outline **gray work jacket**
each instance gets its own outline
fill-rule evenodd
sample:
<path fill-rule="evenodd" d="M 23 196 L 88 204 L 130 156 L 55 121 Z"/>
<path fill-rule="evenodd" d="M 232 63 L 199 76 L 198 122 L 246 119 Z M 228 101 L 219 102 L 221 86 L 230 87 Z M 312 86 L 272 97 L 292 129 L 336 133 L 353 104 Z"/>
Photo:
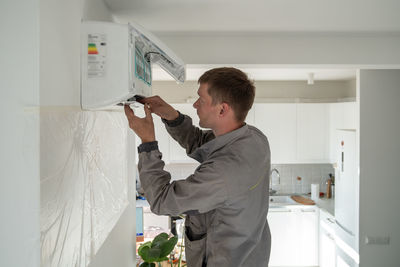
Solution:
<path fill-rule="evenodd" d="M 169 173 L 163 170 L 164 163 L 156 142 L 152 143 L 145 143 L 139 146 L 139 171 L 141 183 L 148 201 L 153 212 L 160 215 L 173 215 L 186 214 L 185 227 L 186 227 L 185 242 L 186 259 L 189 267 L 205 266 L 210 267 L 257 266 L 268 266 L 270 251 L 271 237 L 267 219 L 270 164 L 270 152 L 268 140 L 263 133 L 253 126 L 247 125 L 226 134 L 217 137 L 210 131 L 203 131 L 193 126 L 191 118 L 187 116 L 181 115 L 172 124 L 165 121 L 167 130 L 173 138 L 185 148 L 188 155 L 201 163 L 194 173 L 184 180 L 170 182 L 171 177 Z"/>

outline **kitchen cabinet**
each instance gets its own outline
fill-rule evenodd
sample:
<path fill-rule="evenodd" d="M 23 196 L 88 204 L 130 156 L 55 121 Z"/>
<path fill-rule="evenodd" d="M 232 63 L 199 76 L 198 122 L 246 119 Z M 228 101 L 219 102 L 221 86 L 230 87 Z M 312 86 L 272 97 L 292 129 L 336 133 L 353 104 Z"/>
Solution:
<path fill-rule="evenodd" d="M 246 118 L 245 122 L 250 125 L 254 126 L 255 120 L 255 104 L 253 104 L 252 108 L 249 110 L 247 115 Z"/>
<path fill-rule="evenodd" d="M 254 109 L 254 120 L 255 126 L 263 132 L 268 137 L 271 153 L 271 161 L 273 164 L 282 163 L 292 163 L 297 161 L 296 156 L 296 126 L 296 104 L 288 104 L 268 103 L 266 104 L 255 104 Z"/>
<path fill-rule="evenodd" d="M 153 119 L 155 130 L 155 135 L 156 139 L 158 142 L 159 150 L 160 150 L 162 154 L 162 158 L 167 165 L 170 161 L 170 139 L 171 139 L 166 129 L 164 124 L 159 116 L 155 115 L 153 115 Z"/>
<path fill-rule="evenodd" d="M 297 253 L 296 249 L 297 245 L 296 235 L 298 234 L 296 230 L 297 225 L 296 218 L 293 214 L 291 210 L 287 208 L 270 208 L 268 215 L 268 221 L 271 233 L 271 251 L 270 255 L 269 266 L 296 266 L 296 257 L 293 256 Z"/>
<path fill-rule="evenodd" d="M 329 122 L 329 108 L 328 104 L 312 103 L 259 103 L 255 105 L 255 126 L 261 130 L 269 139 L 271 151 L 271 159 L 272 163 L 286 164 L 295 163 L 325 163 L 329 162 Z"/>
<path fill-rule="evenodd" d="M 268 220 L 271 233 L 271 252 L 269 266 L 318 266 L 318 207 L 308 207 L 300 205 L 295 206 L 287 207 L 270 207 L 268 215 Z"/>
<path fill-rule="evenodd" d="M 253 125 L 261 130 L 268 138 L 271 150 L 271 163 L 276 164 L 321 163 L 332 163 L 336 162 L 336 129 L 348 129 L 356 127 L 356 102 L 347 102 L 345 103 L 255 103 L 249 112 L 246 121 L 249 125 Z M 160 150 L 163 154 L 163 160 L 167 163 L 195 163 L 195 161 L 187 156 L 185 150 L 175 141 L 170 137 L 159 117 L 154 115 L 156 137 L 159 143 Z M 199 120 L 193 105 L 188 103 L 181 104 L 173 104 L 174 108 L 191 117 L 195 125 L 198 125 Z M 141 106 L 137 109 L 139 116 L 144 116 Z M 140 144 L 140 139 L 137 138 L 137 144 Z"/>
<path fill-rule="evenodd" d="M 298 218 L 298 222 L 299 240 L 298 253 L 298 259 L 297 266 L 318 266 L 318 241 L 319 237 L 318 226 L 318 208 L 307 208 L 309 207 L 301 209 L 297 216 Z"/>
<path fill-rule="evenodd" d="M 321 210 L 320 212 L 319 235 L 319 267 L 336 267 L 336 247 L 334 234 L 334 230 L 332 226 L 334 223 L 334 218 L 325 211 Z"/>
<path fill-rule="evenodd" d="M 329 113 L 328 104 L 312 103 L 308 103 L 306 104 L 297 104 L 297 161 L 305 163 L 325 163 L 329 161 L 329 147 L 328 136 L 329 130 L 328 115 Z"/>
<path fill-rule="evenodd" d="M 337 141 L 338 137 L 337 132 L 338 129 L 358 129 L 357 122 L 357 106 L 356 102 L 345 102 L 341 103 L 333 103 L 329 104 L 329 142 L 330 146 L 329 151 L 330 151 L 329 158 L 329 163 L 336 163 L 338 159 L 337 158 Z"/>
<path fill-rule="evenodd" d="M 167 133 L 169 138 L 169 158 L 171 163 L 196 163 L 196 161 L 191 158 L 187 156 L 185 149 L 183 148 Z M 199 119 L 197 115 L 196 110 L 193 106 L 192 104 L 173 104 L 172 106 L 183 114 L 187 115 L 191 117 L 194 124 L 194 125 L 198 126 L 199 124 Z"/>
<path fill-rule="evenodd" d="M 152 114 L 153 118 L 155 133 L 156 140 L 158 141 L 158 145 L 160 150 L 162 154 L 162 158 L 166 164 L 170 161 L 169 157 L 170 153 L 170 147 L 169 149 L 170 143 L 170 138 L 168 133 L 165 128 L 164 124 L 161 120 L 159 116 Z M 133 109 L 136 116 L 141 117 L 145 117 L 145 115 L 142 104 L 137 107 Z M 135 134 L 135 142 L 137 148 L 141 143 L 142 143 L 140 138 Z M 136 157 L 136 165 L 138 162 L 138 155 L 139 154 L 135 153 Z"/>

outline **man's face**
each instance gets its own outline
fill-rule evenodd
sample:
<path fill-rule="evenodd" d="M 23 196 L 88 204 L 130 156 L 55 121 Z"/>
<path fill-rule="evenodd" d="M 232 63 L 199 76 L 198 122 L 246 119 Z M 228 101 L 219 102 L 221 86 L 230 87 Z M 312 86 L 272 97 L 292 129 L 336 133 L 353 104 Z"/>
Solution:
<path fill-rule="evenodd" d="M 198 100 L 193 104 L 193 106 L 197 111 L 200 121 L 199 120 L 199 125 L 204 128 L 208 128 L 213 129 L 216 124 L 218 117 L 219 112 L 220 112 L 218 108 L 218 104 L 214 105 L 212 103 L 212 98 L 208 93 L 208 84 L 206 83 L 204 84 L 200 84 L 199 88 L 197 92 L 199 96 Z"/>

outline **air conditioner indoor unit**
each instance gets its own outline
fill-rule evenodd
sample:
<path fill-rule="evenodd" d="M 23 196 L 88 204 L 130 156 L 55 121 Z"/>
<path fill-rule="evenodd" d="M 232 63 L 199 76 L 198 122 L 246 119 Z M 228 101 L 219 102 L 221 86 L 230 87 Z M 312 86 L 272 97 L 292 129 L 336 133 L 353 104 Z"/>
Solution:
<path fill-rule="evenodd" d="M 121 24 L 109 22 L 89 21 L 83 21 L 81 27 L 81 107 L 90 110 L 106 109 L 118 105 L 128 104 L 136 101 L 139 97 L 152 95 L 152 75 L 151 66 L 154 62 L 171 75 L 177 82 L 182 83 L 185 81 L 185 66 L 183 61 L 155 36 L 144 29 L 139 25 L 131 23 L 127 24 Z"/>

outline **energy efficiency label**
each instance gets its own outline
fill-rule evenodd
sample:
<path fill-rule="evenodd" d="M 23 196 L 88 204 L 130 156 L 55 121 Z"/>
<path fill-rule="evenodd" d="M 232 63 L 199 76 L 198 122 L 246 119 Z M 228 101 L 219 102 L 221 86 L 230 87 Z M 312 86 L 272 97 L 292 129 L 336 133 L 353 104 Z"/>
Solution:
<path fill-rule="evenodd" d="M 106 73 L 106 67 L 107 45 L 107 39 L 105 34 L 88 34 L 88 50 L 87 57 L 88 67 L 87 72 L 88 78 L 97 78 L 104 77 Z"/>

